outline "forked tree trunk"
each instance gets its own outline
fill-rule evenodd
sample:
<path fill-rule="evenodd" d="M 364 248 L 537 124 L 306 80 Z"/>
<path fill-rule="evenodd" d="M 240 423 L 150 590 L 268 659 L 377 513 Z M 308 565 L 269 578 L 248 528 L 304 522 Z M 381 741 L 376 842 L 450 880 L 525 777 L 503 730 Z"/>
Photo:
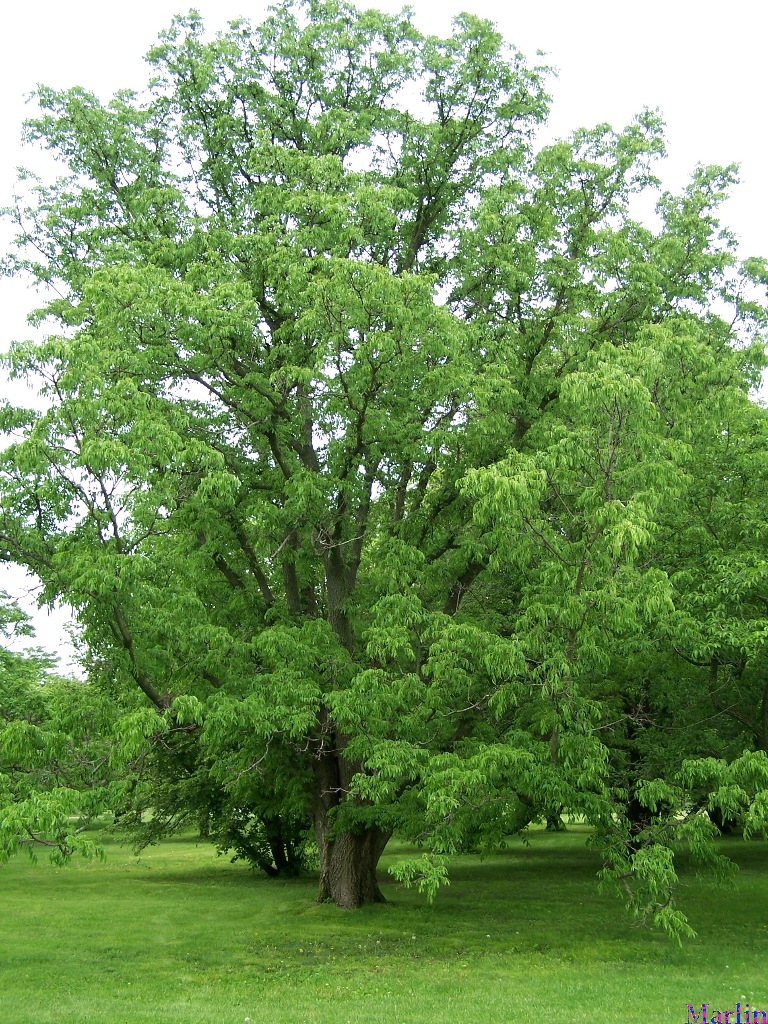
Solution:
<path fill-rule="evenodd" d="M 297 852 L 293 840 L 298 837 L 298 831 L 286 825 L 280 815 L 262 817 L 262 821 L 266 834 L 269 847 L 274 865 L 274 875 L 281 877 L 297 877 L 301 870 L 301 857 Z M 266 873 L 272 874 L 271 870 Z"/>
<path fill-rule="evenodd" d="M 356 833 L 344 832 L 330 839 L 324 829 L 318 836 L 318 850 L 320 858 L 320 874 L 318 901 L 331 901 L 343 908 L 352 910 L 368 903 L 386 902 L 377 881 L 377 866 L 390 835 L 377 828 L 370 828 Z"/>

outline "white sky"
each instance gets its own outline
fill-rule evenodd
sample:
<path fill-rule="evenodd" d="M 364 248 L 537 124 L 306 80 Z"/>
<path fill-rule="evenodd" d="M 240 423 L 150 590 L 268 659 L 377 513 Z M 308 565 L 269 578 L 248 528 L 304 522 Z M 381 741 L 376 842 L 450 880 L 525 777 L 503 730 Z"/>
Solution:
<path fill-rule="evenodd" d="M 679 188 L 697 163 L 741 163 L 741 183 L 722 218 L 741 240 L 742 255 L 768 255 L 767 144 L 768 74 L 768 5 L 762 0 L 737 0 L 716 4 L 710 0 L 648 0 L 630 4 L 623 0 L 546 0 L 504 3 L 490 0 L 412 0 L 416 21 L 422 30 L 448 34 L 451 17 L 465 9 L 495 21 L 506 36 L 534 61 L 540 49 L 561 74 L 550 86 L 553 97 L 552 130 L 560 136 L 579 126 L 606 122 L 620 128 L 645 106 L 661 110 L 667 125 L 669 158 L 659 171 L 665 187 Z M 31 0 L 3 5 L 0 23 L 0 207 L 11 201 L 17 165 L 34 160 L 19 147 L 21 123 L 28 111 L 24 99 L 39 82 L 62 88 L 80 84 L 107 99 L 117 88 L 142 88 L 148 74 L 141 58 L 173 16 L 193 6 L 181 0 L 138 0 L 125 4 L 110 4 L 100 0 Z M 25 314 L 35 303 L 34 294 L 19 282 L 0 281 L 0 352 L 14 337 L 26 335 Z M 267 4 L 245 0 L 199 0 L 195 5 L 212 32 L 238 16 L 259 20 Z M 37 642 L 54 650 L 62 644 L 62 615 L 36 615 Z M 393 13 L 403 5 L 395 0 L 359 1 L 359 6 L 376 6 Z M 22 593 L 23 581 L 0 577 L 0 586 Z M 0 228 L 0 244 L 7 244 L 8 232 Z"/>

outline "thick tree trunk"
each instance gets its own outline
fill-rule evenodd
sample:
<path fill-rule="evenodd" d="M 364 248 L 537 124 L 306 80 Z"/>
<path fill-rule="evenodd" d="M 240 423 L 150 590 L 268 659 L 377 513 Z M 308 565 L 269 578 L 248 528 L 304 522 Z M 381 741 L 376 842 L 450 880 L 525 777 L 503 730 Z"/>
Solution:
<path fill-rule="evenodd" d="M 355 833 L 347 832 L 330 838 L 325 834 L 318 835 L 318 849 L 320 857 L 320 875 L 318 901 L 331 901 L 346 909 L 356 909 L 365 904 L 386 902 L 377 880 L 377 865 L 390 836 L 376 827 Z"/>
<path fill-rule="evenodd" d="M 345 809 L 340 805 L 348 798 L 350 783 L 357 768 L 341 755 L 342 744 L 328 717 L 324 713 L 322 718 L 328 746 L 314 762 L 316 789 L 313 802 L 313 820 L 320 865 L 318 901 L 331 901 L 346 909 L 355 909 L 367 903 L 385 902 L 376 875 L 377 865 L 391 834 L 376 827 L 352 823 L 349 829 L 339 828 L 338 812 Z"/>

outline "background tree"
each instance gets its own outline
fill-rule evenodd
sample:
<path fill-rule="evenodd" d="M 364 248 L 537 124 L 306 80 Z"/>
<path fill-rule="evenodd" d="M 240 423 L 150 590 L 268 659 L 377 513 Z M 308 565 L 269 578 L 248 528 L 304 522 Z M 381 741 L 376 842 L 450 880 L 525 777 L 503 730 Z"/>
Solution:
<path fill-rule="evenodd" d="M 117 715 L 114 705 L 84 683 L 55 674 L 54 659 L 38 650 L 16 651 L 0 645 L 0 864 L 23 848 L 33 856 L 42 849 L 49 851 L 52 861 L 60 863 L 75 852 L 90 857 L 100 852 L 99 843 L 87 830 L 95 817 L 113 805 L 124 785 L 110 767 L 111 727 Z M 12 634 L 32 636 L 28 617 L 2 595 L 0 601 L 0 627 L 9 641 Z"/>
<path fill-rule="evenodd" d="M 147 752 L 122 767 L 132 783 L 126 804 L 120 809 L 119 826 L 138 850 L 178 832 L 196 830 L 201 839 L 212 842 L 222 854 L 231 852 L 233 861 L 241 859 L 272 877 L 294 877 L 315 863 L 311 847 L 311 809 L 308 793 L 309 778 L 296 770 L 294 750 L 275 739 L 266 750 L 258 740 L 250 744 L 241 736 L 231 737 L 226 750 L 213 757 L 201 746 L 196 726 L 183 726 L 162 734 Z"/>
<path fill-rule="evenodd" d="M 660 119 L 647 112 L 618 134 L 604 125 L 534 152 L 531 134 L 547 113 L 543 68 L 529 68 L 488 23 L 463 14 L 447 40 L 421 34 L 407 16 L 358 11 L 343 2 L 282 3 L 256 28 L 240 22 L 209 42 L 196 15 L 178 19 L 148 56 L 154 75 L 147 94 L 121 93 L 105 106 L 84 90 L 38 90 L 39 114 L 26 133 L 64 162 L 65 174 L 51 186 L 36 181 L 16 209 L 18 252 L 8 265 L 59 291 L 36 315 L 61 327 L 41 344 L 16 344 L 11 372 L 40 375 L 48 411 L 4 410 L 4 426 L 22 436 L 2 454 L 3 551 L 41 576 L 47 599 L 64 598 L 77 610 L 87 648 L 110 663 L 118 690 L 139 688 L 144 703 L 122 714 L 118 728 L 123 756 L 195 745 L 193 760 L 234 792 L 248 773 L 252 796 L 295 820 L 311 815 L 320 863 L 320 895 L 349 908 L 381 899 L 375 864 L 394 829 L 448 854 L 480 828 L 490 836 L 536 809 L 566 808 L 596 823 L 610 872 L 634 880 L 631 899 L 671 929 L 681 926 L 669 901 L 674 815 L 642 845 L 625 820 L 632 784 L 603 737 L 628 679 L 660 633 L 670 634 L 685 606 L 664 556 L 673 515 L 693 494 L 691 466 L 722 432 L 721 404 L 743 416 L 763 364 L 762 308 L 741 298 L 766 272 L 759 260 L 738 267 L 715 213 L 734 178 L 733 168 L 699 168 L 683 196 L 662 195 L 655 231 L 630 219 L 632 195 L 655 185 L 650 165 L 664 151 Z M 443 863 L 400 870 L 433 889 Z M 694 814 L 687 834 L 703 852 L 707 821 Z M 762 761 L 751 759 L 752 785 L 747 802 L 763 790 Z M 633 795 L 658 804 L 662 779 Z"/>

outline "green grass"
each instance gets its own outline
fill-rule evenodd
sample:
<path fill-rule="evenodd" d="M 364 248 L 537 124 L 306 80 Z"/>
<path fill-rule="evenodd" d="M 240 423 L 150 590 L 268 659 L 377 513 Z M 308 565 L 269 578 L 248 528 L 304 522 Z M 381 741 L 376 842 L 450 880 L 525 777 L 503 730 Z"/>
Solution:
<path fill-rule="evenodd" d="M 433 906 L 388 879 L 383 885 L 390 903 L 350 913 L 313 902 L 313 880 L 264 880 L 190 840 L 171 841 L 136 858 L 126 849 L 109 844 L 106 864 L 77 862 L 61 869 L 17 859 L 0 871 L 3 913 L 0 917 L 0 1024 L 242 1024 L 247 1017 L 254 1024 L 511 1024 L 518 1021 L 686 1022 L 686 1003 L 732 1010 L 737 1000 L 768 1010 L 768 866 L 764 844 L 726 841 L 741 868 L 737 889 L 722 889 L 686 876 L 682 901 L 699 936 L 679 947 L 660 934 L 632 928 L 619 903 L 596 890 L 597 861 L 584 847 L 584 830 L 574 827 L 564 835 L 533 832 L 529 848 L 518 841 L 500 856 L 459 861 Z"/>

